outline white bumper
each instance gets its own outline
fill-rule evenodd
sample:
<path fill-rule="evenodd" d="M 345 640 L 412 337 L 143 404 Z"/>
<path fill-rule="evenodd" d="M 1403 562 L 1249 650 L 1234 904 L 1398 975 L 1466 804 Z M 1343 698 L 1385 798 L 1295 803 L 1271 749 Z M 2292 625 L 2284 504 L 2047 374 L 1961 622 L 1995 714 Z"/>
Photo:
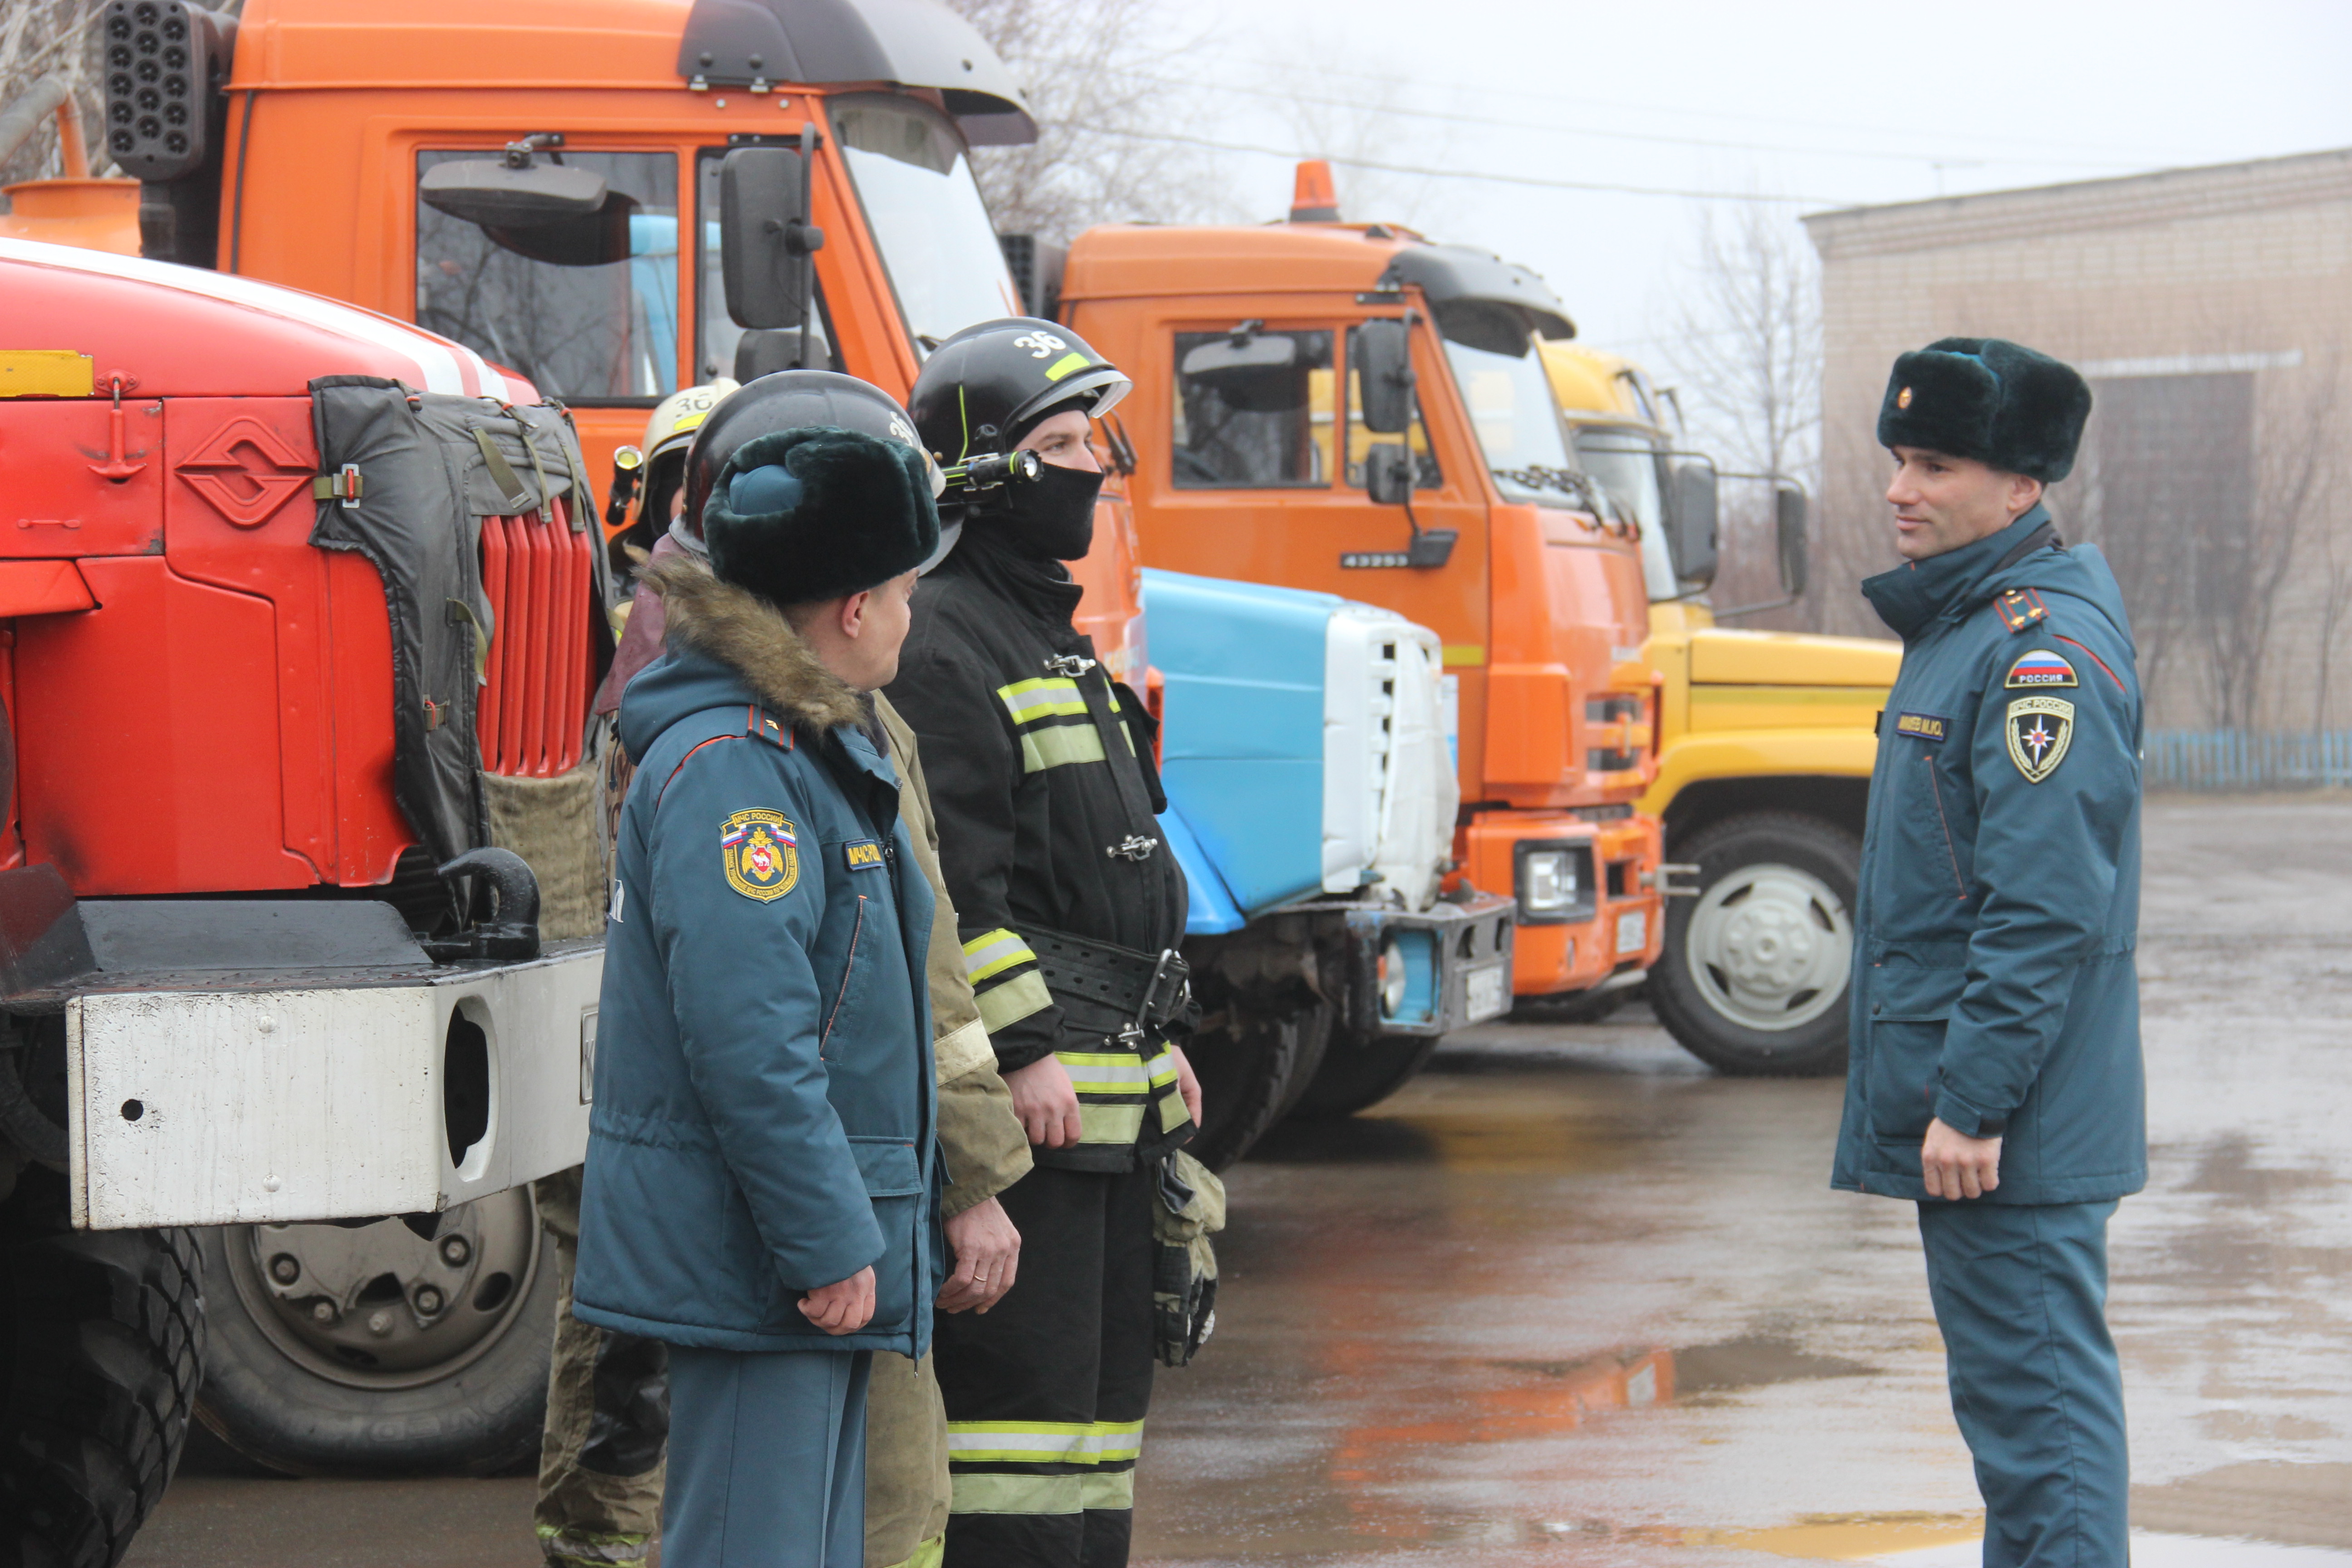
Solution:
<path fill-rule="evenodd" d="M 577 1164 L 584 1153 L 589 1111 L 587 1084 L 604 954 L 599 947 L 406 984 L 270 990 L 90 992 L 66 1005 L 73 1224 L 85 1229 L 272 1223 L 436 1211 Z"/>

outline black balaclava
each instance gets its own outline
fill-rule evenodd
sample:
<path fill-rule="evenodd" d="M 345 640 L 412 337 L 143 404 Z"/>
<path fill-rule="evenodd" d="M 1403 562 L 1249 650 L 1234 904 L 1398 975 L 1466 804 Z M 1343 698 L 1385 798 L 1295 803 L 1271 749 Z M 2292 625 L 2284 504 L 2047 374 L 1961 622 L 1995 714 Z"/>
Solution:
<path fill-rule="evenodd" d="M 1075 561 L 1087 554 L 1093 539 L 1095 506 L 1104 479 L 1101 471 L 1069 468 L 1046 462 L 1035 480 L 1009 487 L 1003 503 L 982 512 L 974 511 L 970 519 L 994 532 L 1018 554 L 1042 561 Z"/>

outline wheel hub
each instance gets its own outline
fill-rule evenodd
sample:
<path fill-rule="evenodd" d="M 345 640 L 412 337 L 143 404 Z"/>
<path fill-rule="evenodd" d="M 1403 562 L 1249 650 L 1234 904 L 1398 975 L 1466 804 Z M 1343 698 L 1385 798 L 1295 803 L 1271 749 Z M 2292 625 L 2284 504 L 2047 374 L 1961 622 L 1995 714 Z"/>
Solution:
<path fill-rule="evenodd" d="M 281 1351 L 321 1374 L 355 1387 L 407 1387 L 447 1375 L 488 1350 L 506 1329 L 526 1295 L 538 1254 L 539 1226 L 528 1188 L 517 1188 L 443 1213 L 424 1235 L 398 1217 L 356 1226 L 303 1224 L 231 1227 L 225 1239 L 234 1281 L 248 1312 Z"/>
<path fill-rule="evenodd" d="M 1820 878 L 1785 864 L 1756 864 L 1737 868 L 1706 890 L 1693 910 L 1684 943 L 1693 982 L 1712 1008 L 1734 1022 L 1759 1031 L 1783 1031 L 1807 1024 L 1841 1001 L 1848 980 L 1853 951 L 1852 922 L 1842 900 Z"/>

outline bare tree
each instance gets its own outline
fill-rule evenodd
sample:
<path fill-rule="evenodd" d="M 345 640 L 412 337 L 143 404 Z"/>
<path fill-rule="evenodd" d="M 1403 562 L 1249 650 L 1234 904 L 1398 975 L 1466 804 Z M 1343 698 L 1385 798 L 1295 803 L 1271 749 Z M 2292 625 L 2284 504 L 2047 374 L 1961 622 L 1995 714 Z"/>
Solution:
<path fill-rule="evenodd" d="M 2126 377 L 2100 381 L 2077 474 L 2063 486 L 2063 524 L 2069 537 L 2098 542 L 2113 564 L 2133 622 L 2140 675 L 2158 721 L 2251 730 L 2302 712 L 2303 687 L 2273 666 L 2281 635 L 2308 628 L 2315 637 L 2311 697 L 2315 722 L 2325 724 L 2335 644 L 2347 614 L 2352 563 L 2343 560 L 2329 514 L 2340 446 L 2338 378 L 2332 365 L 2306 367 L 2284 384 L 2266 384 L 2267 373 L 2227 372 Z"/>
<path fill-rule="evenodd" d="M 103 0 L 9 0 L 0 6 L 0 108 L 5 108 L 43 78 L 58 77 L 73 94 L 92 172 L 102 170 L 110 163 L 103 148 L 102 56 L 96 23 L 103 8 Z M 0 161 L 0 184 L 55 176 L 63 171 L 54 120 L 23 142 L 10 157 Z"/>
<path fill-rule="evenodd" d="M 1817 261 L 1801 229 L 1772 205 L 1759 202 L 1704 209 L 1693 259 L 1685 271 L 1674 317 L 1673 364 L 1687 396 L 1692 421 L 1733 467 L 1811 479 L 1818 466 L 1822 363 L 1820 284 Z"/>
<path fill-rule="evenodd" d="M 1670 362 L 1695 439 L 1728 471 L 1788 476 L 1819 494 L 1821 398 L 1822 359 L 1818 261 L 1801 228 L 1770 203 L 1754 202 L 1703 209 L 1692 260 L 1685 268 L 1675 302 Z M 1721 604 L 1759 603 L 1779 596 L 1773 556 L 1771 486 L 1735 480 L 1722 489 L 1724 566 L 1714 597 Z M 1790 610 L 1776 619 L 1792 623 L 1807 618 Z"/>
<path fill-rule="evenodd" d="M 1097 222 L 1191 221 L 1225 215 L 1213 160 L 1198 146 L 1155 139 L 1181 121 L 1181 89 L 1165 71 L 1190 46 L 1171 35 L 1170 20 L 1154 0 L 948 0 L 978 29 L 1023 80 L 1039 123 L 1039 138 L 1028 146 L 975 149 L 975 171 L 998 228 L 1063 242 Z"/>

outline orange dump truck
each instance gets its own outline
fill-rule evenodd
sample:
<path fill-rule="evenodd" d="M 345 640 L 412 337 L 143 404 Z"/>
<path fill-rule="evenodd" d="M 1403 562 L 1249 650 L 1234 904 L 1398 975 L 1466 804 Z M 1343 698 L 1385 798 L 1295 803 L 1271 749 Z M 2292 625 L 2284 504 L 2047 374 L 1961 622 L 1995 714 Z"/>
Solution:
<path fill-rule="evenodd" d="M 1463 879 L 1518 900 L 1512 988 L 1520 998 L 1559 996 L 1635 984 L 1661 952 L 1661 828 L 1635 805 L 1655 776 L 1658 675 L 1642 658 L 1648 614 L 1636 531 L 1605 513 L 1563 430 L 1536 343 L 1574 332 L 1562 307 L 1535 274 L 1481 252 L 1430 243 L 1395 227 L 1335 222 L 1326 172 L 1308 164 L 1291 223 L 1253 227 L 1112 226 L 1087 230 L 1071 246 L 1058 287 L 1060 317 L 1133 374 L 1137 387 L 1115 416 L 1144 458 L 1129 481 L 1146 565 L 1327 592 L 1396 610 L 1441 636 L 1463 804 L 1455 852 Z"/>

